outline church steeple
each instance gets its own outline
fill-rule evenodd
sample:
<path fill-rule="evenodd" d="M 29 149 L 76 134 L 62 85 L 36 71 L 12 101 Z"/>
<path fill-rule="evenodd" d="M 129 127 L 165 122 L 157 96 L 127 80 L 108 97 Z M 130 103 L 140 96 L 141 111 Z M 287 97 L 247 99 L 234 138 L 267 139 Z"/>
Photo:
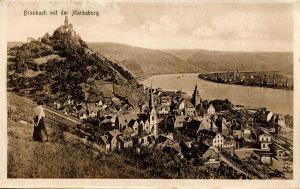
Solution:
<path fill-rule="evenodd" d="M 150 91 L 150 95 L 149 106 L 150 112 L 153 107 L 154 107 L 153 96 L 152 81 L 151 83 Z"/>
<path fill-rule="evenodd" d="M 196 92 L 200 93 L 199 92 L 197 88 L 197 81 L 195 85 L 194 93 L 198 93 Z"/>
<path fill-rule="evenodd" d="M 149 108 L 150 112 L 149 113 L 149 121 L 151 133 L 156 137 L 158 136 L 157 124 L 158 124 L 157 118 L 157 114 L 155 109 L 153 96 L 152 81 L 151 83 L 150 91 Z"/>
<path fill-rule="evenodd" d="M 200 104 L 201 100 L 201 99 L 197 86 L 197 82 L 196 82 L 194 91 L 192 97 L 192 102 L 195 108 L 198 104 Z"/>

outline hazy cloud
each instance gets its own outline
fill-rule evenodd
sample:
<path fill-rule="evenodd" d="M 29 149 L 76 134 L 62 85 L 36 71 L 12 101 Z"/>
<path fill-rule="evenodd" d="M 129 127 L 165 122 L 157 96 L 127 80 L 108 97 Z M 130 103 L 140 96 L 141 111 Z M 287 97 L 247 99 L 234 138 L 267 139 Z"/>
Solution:
<path fill-rule="evenodd" d="M 290 51 L 293 47 L 293 28 L 292 5 L 283 3 L 215 3 L 199 3 L 195 2 L 187 3 L 136 3 L 100 2 L 86 1 L 77 3 L 71 2 L 54 3 L 40 2 L 16 2 L 9 3 L 8 10 L 8 39 L 11 41 L 26 41 L 27 37 L 38 37 L 42 35 L 46 32 L 52 33 L 57 27 L 63 23 L 64 16 L 23 16 L 23 9 L 33 10 L 40 9 L 55 10 L 66 9 L 71 10 L 76 9 L 95 10 L 100 11 L 100 16 L 74 16 L 68 18 L 73 25 L 75 30 L 81 35 L 84 40 L 96 42 L 115 42 L 144 47 L 149 48 L 198 48 L 222 50 L 263 51 Z"/>
<path fill-rule="evenodd" d="M 148 21 L 144 24 L 140 26 L 140 29 L 147 34 L 156 35 L 160 35 L 164 34 L 169 35 L 173 35 L 178 33 L 178 26 L 177 22 L 174 21 L 171 16 L 165 15 L 164 15 L 156 22 L 150 22 Z"/>
<path fill-rule="evenodd" d="M 218 37 L 218 35 L 216 31 L 210 27 L 206 26 L 207 25 L 202 25 L 192 32 L 193 35 L 196 36 L 203 38 L 210 37 L 208 38 L 214 37 Z"/>

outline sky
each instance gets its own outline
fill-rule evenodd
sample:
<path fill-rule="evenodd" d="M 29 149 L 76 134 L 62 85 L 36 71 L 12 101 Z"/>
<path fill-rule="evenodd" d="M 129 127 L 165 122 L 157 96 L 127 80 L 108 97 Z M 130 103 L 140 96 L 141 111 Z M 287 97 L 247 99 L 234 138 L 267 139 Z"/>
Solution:
<path fill-rule="evenodd" d="M 126 2 L 108 2 L 96 3 L 92 1 L 47 2 L 21 2 L 12 1 L 8 3 L 8 31 L 7 33 L 8 41 L 26 41 L 28 37 L 38 38 L 47 32 L 50 34 L 59 26 L 63 24 L 64 16 L 60 15 L 54 16 L 24 16 L 24 10 L 45 10 L 49 13 L 52 10 L 69 10 L 69 13 L 73 10 L 80 10 L 99 11 L 100 16 L 72 16 L 69 14 L 69 21 L 72 23 L 75 30 L 81 36 L 84 41 L 93 42 L 113 42 L 154 49 L 201 49 L 235 51 L 292 51 L 293 47 L 293 8 L 291 4 L 285 3 L 230 3 L 172 2 L 158 2 L 152 3 L 138 2 L 132 3 Z"/>

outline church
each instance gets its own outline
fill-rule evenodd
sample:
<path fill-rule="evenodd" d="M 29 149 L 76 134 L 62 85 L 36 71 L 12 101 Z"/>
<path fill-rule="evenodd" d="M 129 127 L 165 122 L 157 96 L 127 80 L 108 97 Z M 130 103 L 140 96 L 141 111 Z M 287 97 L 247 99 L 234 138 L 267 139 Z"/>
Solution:
<path fill-rule="evenodd" d="M 131 127 L 133 131 L 137 131 L 136 135 L 142 136 L 148 135 L 152 135 L 156 137 L 158 136 L 158 128 L 157 130 L 158 124 L 158 118 L 154 103 L 152 86 L 150 92 L 149 106 L 149 110 L 147 113 L 137 114 L 121 114 L 117 116 L 115 124 L 116 128 L 120 130 L 121 132 L 126 129 Z"/>

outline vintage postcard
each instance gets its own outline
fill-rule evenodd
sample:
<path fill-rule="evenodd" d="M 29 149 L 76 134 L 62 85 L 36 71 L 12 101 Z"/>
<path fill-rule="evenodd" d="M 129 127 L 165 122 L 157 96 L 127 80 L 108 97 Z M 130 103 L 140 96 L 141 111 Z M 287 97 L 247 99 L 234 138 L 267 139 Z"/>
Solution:
<path fill-rule="evenodd" d="M 4 187 L 127 187 L 168 188 L 172 187 L 217 188 L 234 188 L 246 184 L 245 188 L 297 188 L 299 184 L 299 106 L 296 98 L 299 94 L 299 68 L 297 43 L 299 24 L 299 4 L 295 1 L 173 1 L 77 1 L 1 1 L 1 28 L 5 28 L 1 33 L 1 49 L 3 92 L 2 115 L 4 128 L 1 129 L 1 147 L 5 152 L 1 155 L 2 165 L 1 181 Z"/>

